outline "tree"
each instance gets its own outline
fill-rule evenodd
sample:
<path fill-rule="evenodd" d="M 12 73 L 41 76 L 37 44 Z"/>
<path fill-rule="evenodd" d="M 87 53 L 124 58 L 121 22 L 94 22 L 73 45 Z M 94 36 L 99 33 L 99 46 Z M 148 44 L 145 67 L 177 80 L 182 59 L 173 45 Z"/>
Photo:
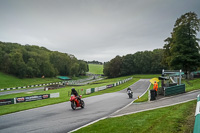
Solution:
<path fill-rule="evenodd" d="M 104 63 L 104 67 L 103 71 L 104 75 L 109 76 L 107 77 L 111 77 L 110 74 L 110 70 L 109 72 L 110 66 L 110 62 L 106 62 Z"/>
<path fill-rule="evenodd" d="M 79 64 L 78 63 L 74 63 L 71 67 L 70 75 L 74 77 L 77 76 L 79 76 Z"/>
<path fill-rule="evenodd" d="M 164 49 L 165 49 L 164 53 L 165 58 L 163 62 L 163 63 L 167 63 L 171 69 L 181 69 L 187 74 L 195 70 L 199 67 L 200 63 L 200 55 L 199 50 L 200 48 L 198 43 L 199 39 L 195 36 L 197 36 L 197 32 L 199 32 L 200 24 L 200 20 L 194 12 L 190 12 L 183 15 L 179 18 L 176 20 L 173 31 L 171 34 L 172 35 L 171 38 L 168 38 L 164 41 L 168 43 L 166 45 L 165 43 Z"/>
<path fill-rule="evenodd" d="M 167 67 L 166 66 L 168 65 L 163 65 L 162 62 L 163 57 L 164 59 L 164 53 L 163 55 L 164 51 L 163 49 L 155 49 L 154 51 L 153 49 L 151 60 L 151 66 L 150 73 L 156 74 L 160 74 L 162 70 L 163 69 L 167 69 Z"/>
<path fill-rule="evenodd" d="M 122 61 L 122 57 L 118 56 L 115 57 L 115 58 L 110 61 L 110 68 L 109 69 L 111 78 L 112 77 L 116 77 L 121 76 L 121 71 Z"/>
<path fill-rule="evenodd" d="M 26 65 L 23 60 L 22 55 L 19 51 L 15 50 L 17 51 L 14 51 L 9 54 L 10 58 L 11 65 L 10 66 L 10 73 L 15 75 L 21 78 L 25 77 L 26 73 Z"/>
<path fill-rule="evenodd" d="M 121 71 L 121 75 L 129 75 L 134 73 L 135 71 L 135 67 L 134 56 L 132 54 L 128 54 L 128 55 L 122 57 L 122 64 Z"/>
<path fill-rule="evenodd" d="M 84 74 L 90 70 L 88 70 L 88 66 L 87 62 L 83 61 L 84 60 L 79 60 L 79 74 L 82 75 L 86 75 Z"/>

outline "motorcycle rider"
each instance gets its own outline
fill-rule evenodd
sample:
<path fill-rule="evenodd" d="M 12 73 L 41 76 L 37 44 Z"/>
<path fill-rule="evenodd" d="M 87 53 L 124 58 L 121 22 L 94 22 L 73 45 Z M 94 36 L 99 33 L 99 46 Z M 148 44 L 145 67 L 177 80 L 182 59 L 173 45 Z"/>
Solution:
<path fill-rule="evenodd" d="M 127 95 L 132 94 L 132 92 L 131 88 L 127 88 L 127 94 L 129 94 Z"/>
<path fill-rule="evenodd" d="M 127 93 L 129 93 L 133 91 L 129 88 L 127 88 Z"/>
<path fill-rule="evenodd" d="M 74 89 L 76 88 L 72 88 L 71 91 L 71 95 L 75 95 L 79 101 L 80 103 L 81 100 L 76 90 Z"/>

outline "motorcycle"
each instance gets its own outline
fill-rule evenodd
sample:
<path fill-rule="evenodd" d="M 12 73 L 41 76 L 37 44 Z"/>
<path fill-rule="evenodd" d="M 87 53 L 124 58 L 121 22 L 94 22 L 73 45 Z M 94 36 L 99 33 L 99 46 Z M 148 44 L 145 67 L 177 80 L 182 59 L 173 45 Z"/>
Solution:
<path fill-rule="evenodd" d="M 71 95 L 70 102 L 71 100 L 71 108 L 74 110 L 78 107 L 84 108 L 85 104 L 83 100 L 81 100 L 82 95 L 79 96 L 80 99 L 78 99 L 75 95 Z"/>
<path fill-rule="evenodd" d="M 128 90 L 127 93 L 129 96 L 129 98 L 132 98 L 133 96 L 133 92 L 130 90 Z"/>

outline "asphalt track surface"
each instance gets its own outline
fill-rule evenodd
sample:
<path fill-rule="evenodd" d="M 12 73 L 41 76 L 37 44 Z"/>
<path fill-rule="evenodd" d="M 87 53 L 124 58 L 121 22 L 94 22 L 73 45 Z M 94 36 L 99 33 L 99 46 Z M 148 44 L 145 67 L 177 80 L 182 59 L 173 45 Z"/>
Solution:
<path fill-rule="evenodd" d="M 15 132 L 25 133 L 29 132 L 30 133 L 65 133 L 80 127 L 91 122 L 101 118 L 106 117 L 110 115 L 116 111 L 122 108 L 130 103 L 139 96 L 143 94 L 148 88 L 150 83 L 148 79 L 142 79 L 130 86 L 133 91 L 133 99 L 129 99 L 125 89 L 121 91 L 113 93 L 109 93 L 101 95 L 84 98 L 85 104 L 85 108 L 83 109 L 71 110 L 71 102 L 66 102 L 42 107 L 28 110 L 10 114 L 6 115 L 0 116 L 0 133 L 17 133 Z"/>

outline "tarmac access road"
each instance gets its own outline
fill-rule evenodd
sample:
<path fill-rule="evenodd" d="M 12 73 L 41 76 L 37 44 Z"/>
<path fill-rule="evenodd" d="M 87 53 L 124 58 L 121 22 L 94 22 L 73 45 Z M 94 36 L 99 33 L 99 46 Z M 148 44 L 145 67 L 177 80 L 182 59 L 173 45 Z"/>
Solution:
<path fill-rule="evenodd" d="M 28 133 L 65 133 L 75 129 L 101 118 L 106 117 L 110 115 L 117 110 L 118 110 L 129 104 L 139 96 L 143 94 L 148 88 L 150 83 L 148 79 L 142 79 L 130 86 L 133 91 L 133 99 L 129 99 L 125 89 L 121 91 L 112 93 L 108 93 L 100 95 L 89 97 L 83 99 L 85 103 L 85 108 L 83 109 L 71 110 L 71 102 L 67 102 L 46 106 L 37 108 L 18 112 L 10 114 L 0 116 L 0 132 L 3 133 Z"/>
<path fill-rule="evenodd" d="M 200 94 L 200 90 L 197 90 L 193 91 L 181 94 L 168 97 L 165 97 L 157 100 L 141 103 L 133 103 L 131 104 L 127 107 L 117 112 L 116 112 L 109 116 L 110 117 L 117 117 L 125 115 L 127 115 L 131 114 L 145 111 L 149 110 L 158 109 L 156 108 L 161 108 L 178 104 L 183 103 L 194 100 L 197 100 L 197 96 Z"/>

